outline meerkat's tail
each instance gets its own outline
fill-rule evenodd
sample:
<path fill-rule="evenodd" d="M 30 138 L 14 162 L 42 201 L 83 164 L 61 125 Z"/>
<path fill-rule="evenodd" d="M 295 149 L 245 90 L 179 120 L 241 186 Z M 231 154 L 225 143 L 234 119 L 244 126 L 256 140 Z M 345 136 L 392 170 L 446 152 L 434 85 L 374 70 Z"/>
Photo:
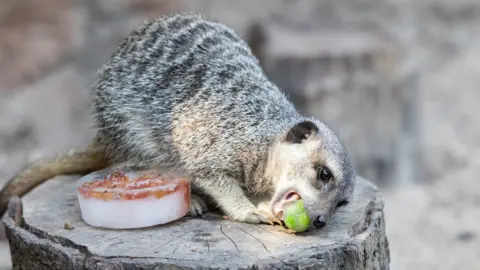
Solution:
<path fill-rule="evenodd" d="M 10 198 L 16 196 L 21 197 L 45 181 L 58 175 L 77 174 L 83 174 L 102 169 L 108 166 L 108 162 L 105 153 L 104 147 L 95 141 L 87 147 L 82 149 L 74 149 L 68 152 L 53 157 L 40 159 L 27 166 L 5 184 L 0 193 L 0 216 L 5 212 Z"/>

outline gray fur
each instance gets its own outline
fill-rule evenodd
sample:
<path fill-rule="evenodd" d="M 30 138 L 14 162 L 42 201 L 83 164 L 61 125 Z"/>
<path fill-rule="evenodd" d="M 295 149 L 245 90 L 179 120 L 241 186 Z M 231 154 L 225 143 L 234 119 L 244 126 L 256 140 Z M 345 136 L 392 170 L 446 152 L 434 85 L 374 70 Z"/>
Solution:
<path fill-rule="evenodd" d="M 201 15 L 184 13 L 162 17 L 145 23 L 120 42 L 116 51 L 108 62 L 99 71 L 94 86 L 93 101 L 95 121 L 99 138 L 111 159 L 117 163 L 126 162 L 136 166 L 155 167 L 166 166 L 180 168 L 190 173 L 195 177 L 192 183 L 195 193 L 192 204 L 192 214 L 201 214 L 207 209 L 200 195 L 207 194 L 234 220 L 256 223 L 267 220 L 244 194 L 273 194 L 276 189 L 274 177 L 266 172 L 271 160 L 272 149 L 281 142 L 289 129 L 297 123 L 306 120 L 313 120 L 320 129 L 319 137 L 326 142 L 321 145 L 338 167 L 341 191 L 337 198 L 348 199 L 352 192 L 354 176 L 346 153 L 337 136 L 318 120 L 300 115 L 285 95 L 267 79 L 247 44 L 225 25 L 207 19 Z"/>

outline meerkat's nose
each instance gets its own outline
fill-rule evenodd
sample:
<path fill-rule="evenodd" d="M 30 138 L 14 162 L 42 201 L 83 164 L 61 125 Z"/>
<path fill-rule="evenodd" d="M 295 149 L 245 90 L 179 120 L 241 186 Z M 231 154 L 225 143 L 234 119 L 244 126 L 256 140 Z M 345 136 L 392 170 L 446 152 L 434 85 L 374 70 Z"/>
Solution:
<path fill-rule="evenodd" d="M 326 219 L 324 215 L 320 215 L 316 217 L 313 223 L 314 226 L 318 229 L 319 229 L 323 228 L 326 224 Z"/>
<path fill-rule="evenodd" d="M 285 204 L 301 199 L 301 197 L 298 193 L 294 191 L 289 191 L 291 192 L 287 192 L 274 206 L 273 213 L 277 218 L 283 218 L 283 209 L 285 205 Z"/>

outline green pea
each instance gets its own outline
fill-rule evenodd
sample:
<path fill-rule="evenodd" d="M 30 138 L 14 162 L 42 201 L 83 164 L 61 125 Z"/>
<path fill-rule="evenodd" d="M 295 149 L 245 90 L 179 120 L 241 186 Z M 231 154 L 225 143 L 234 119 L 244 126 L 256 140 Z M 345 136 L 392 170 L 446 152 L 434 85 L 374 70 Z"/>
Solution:
<path fill-rule="evenodd" d="M 310 223 L 310 219 L 304 208 L 303 200 L 298 200 L 293 203 L 287 205 L 284 210 L 284 220 L 285 224 L 288 228 L 297 232 L 302 232 L 308 229 Z"/>

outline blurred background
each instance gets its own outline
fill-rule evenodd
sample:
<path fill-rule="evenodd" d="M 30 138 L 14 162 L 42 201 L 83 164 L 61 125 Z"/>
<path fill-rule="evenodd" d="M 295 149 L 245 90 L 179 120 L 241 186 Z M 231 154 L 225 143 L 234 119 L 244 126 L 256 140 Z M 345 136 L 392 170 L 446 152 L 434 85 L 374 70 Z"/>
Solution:
<path fill-rule="evenodd" d="M 480 176 L 480 122 L 474 118 L 480 111 L 480 34 L 480 0 L 261 0 L 95 0 L 1 0 L 0 5 L 0 180 L 2 185 L 29 161 L 77 146 L 83 146 L 93 137 L 88 112 L 89 87 L 97 69 L 109 58 L 117 42 L 146 19 L 177 11 L 196 11 L 226 23 L 249 42 L 269 77 L 290 96 L 302 112 L 318 116 L 338 131 L 352 155 L 359 174 L 377 184 L 384 192 L 387 234 L 390 245 L 391 269 L 480 269 L 480 184 L 476 178 Z M 2 228 L 0 242 L 0 269 L 10 269 L 10 253 Z"/>

